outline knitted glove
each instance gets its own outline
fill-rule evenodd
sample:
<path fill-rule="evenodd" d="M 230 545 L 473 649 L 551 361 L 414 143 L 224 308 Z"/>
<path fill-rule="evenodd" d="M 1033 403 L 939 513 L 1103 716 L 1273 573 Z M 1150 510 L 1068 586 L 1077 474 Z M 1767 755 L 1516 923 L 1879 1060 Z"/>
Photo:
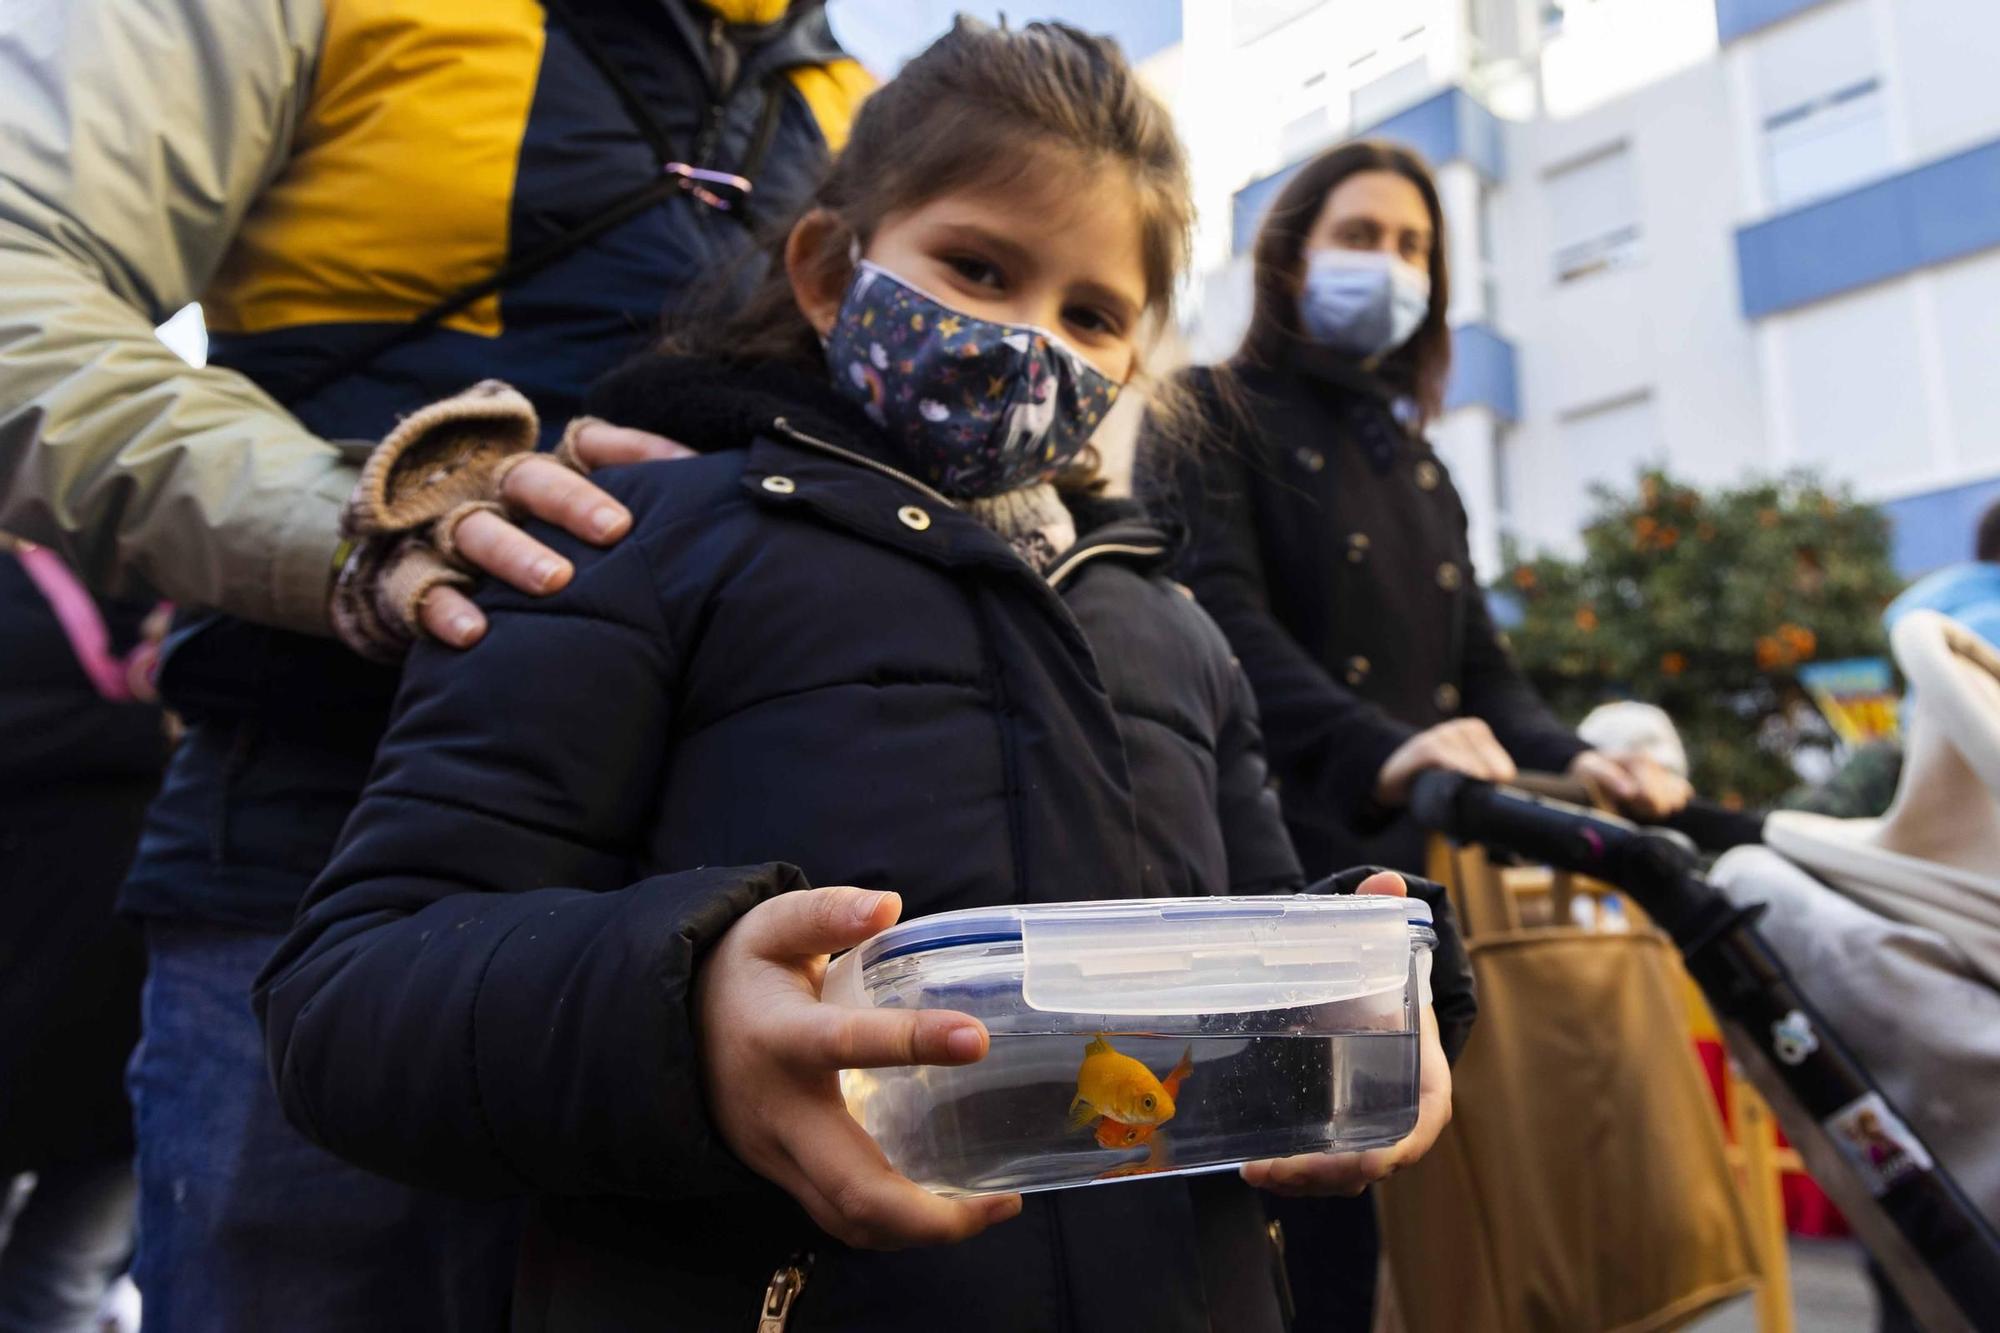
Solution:
<path fill-rule="evenodd" d="M 372 661 L 399 662 L 420 631 L 418 614 L 425 597 L 439 586 L 470 587 L 477 574 L 455 549 L 455 533 L 463 519 L 482 510 L 506 515 L 501 499 L 508 474 L 531 456 L 540 429 L 537 415 L 525 396 L 500 381 L 490 379 L 408 416 L 372 451 L 342 514 L 340 532 L 352 548 L 335 581 L 330 610 L 335 633 L 350 648 Z M 556 459 L 575 467 L 570 431 Z"/>

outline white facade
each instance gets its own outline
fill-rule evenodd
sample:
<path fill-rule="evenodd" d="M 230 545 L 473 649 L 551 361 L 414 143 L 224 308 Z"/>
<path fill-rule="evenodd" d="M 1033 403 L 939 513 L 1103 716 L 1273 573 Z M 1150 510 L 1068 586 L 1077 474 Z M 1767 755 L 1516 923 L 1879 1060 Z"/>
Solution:
<path fill-rule="evenodd" d="M 1561 7 L 1510 1 L 1200 0 L 1186 5 L 1175 102 L 1193 154 L 1203 220 L 1189 341 L 1200 359 L 1227 354 L 1247 317 L 1247 273 L 1229 207 L 1237 189 L 1345 138 L 1455 85 L 1499 117 L 1499 165 L 1466 151 L 1437 163 L 1452 244 L 1454 326 L 1479 325 L 1514 348 L 1513 393 L 1476 392 L 1433 430 L 1474 516 L 1475 558 L 1490 577 L 1504 531 L 1527 548 L 1572 548 L 1595 481 L 1628 483 L 1635 467 L 1658 461 L 1704 484 L 1805 465 L 1850 483 L 1912 528 L 1929 496 L 2000 475 L 2000 186 L 1981 146 L 2000 145 L 2000 5 L 1990 0 L 1573 0 Z M 1958 200 L 1993 217 L 1987 236 L 1952 215 Z M 1738 235 L 1777 218 L 1756 246 Z M 1942 559 L 1934 542 L 1904 563 Z M 1927 165 L 1970 153 L 1946 172 Z M 1919 234 L 1876 244 L 1876 232 Z"/>

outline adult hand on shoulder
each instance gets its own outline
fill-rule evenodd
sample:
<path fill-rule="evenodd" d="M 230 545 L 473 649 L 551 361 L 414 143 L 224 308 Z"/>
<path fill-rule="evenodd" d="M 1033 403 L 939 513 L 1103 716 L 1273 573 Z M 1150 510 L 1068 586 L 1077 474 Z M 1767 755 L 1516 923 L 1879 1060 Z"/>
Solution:
<path fill-rule="evenodd" d="M 1688 781 L 1651 759 L 1641 755 L 1613 756 L 1597 750 L 1586 750 L 1577 755 L 1569 767 L 1568 776 L 1604 792 L 1626 813 L 1642 820 L 1655 820 L 1674 814 L 1687 805 L 1694 792 Z"/>
<path fill-rule="evenodd" d="M 1516 776 L 1516 767 L 1485 721 L 1467 716 L 1440 723 L 1412 736 L 1393 752 L 1379 770 L 1374 796 L 1379 805 L 1396 808 L 1408 802 L 1412 781 L 1422 772 L 1440 768 L 1484 781 L 1509 782 Z"/>
<path fill-rule="evenodd" d="M 503 382 L 488 380 L 410 414 L 371 452 L 340 517 L 340 532 L 348 543 L 330 595 L 329 615 L 334 633 L 354 651 L 373 660 L 394 663 L 423 635 L 465 649 L 484 635 L 486 619 L 467 594 L 480 575 L 489 574 L 530 595 L 550 595 L 565 586 L 574 573 L 571 562 L 520 529 L 526 519 L 541 519 L 593 544 L 609 545 L 631 529 L 631 513 L 588 478 L 599 467 L 689 456 L 692 451 L 662 437 L 585 418 L 573 419 L 553 454 L 534 453 L 541 426 L 530 400 Z"/>
<path fill-rule="evenodd" d="M 548 455 L 534 455 L 507 473 L 498 498 L 507 511 L 553 523 L 582 540 L 608 546 L 624 536 L 631 526 L 631 512 L 587 479 L 588 473 L 604 468 L 639 462 L 694 457 L 693 449 L 658 435 L 587 418 L 572 435 L 576 469 Z M 456 526 L 452 541 L 459 556 L 468 564 L 528 594 L 547 595 L 563 588 L 574 573 L 570 563 L 499 513 L 483 509 L 469 515 Z M 485 617 L 466 594 L 448 585 L 438 585 L 423 600 L 418 619 L 426 634 L 461 650 L 478 641 L 486 629 Z"/>
<path fill-rule="evenodd" d="M 1433 1010 L 1427 1005 L 1421 1015 L 1418 1120 L 1412 1132 L 1394 1145 L 1358 1153 L 1315 1153 L 1246 1163 L 1240 1173 L 1247 1183 L 1287 1197 L 1356 1196 L 1369 1186 L 1420 1160 L 1435 1144 L 1452 1116 L 1452 1080 Z M 1356 893 L 1407 896 L 1407 888 L 1399 876 L 1385 872 L 1362 882 Z"/>
<path fill-rule="evenodd" d="M 952 1201 L 932 1194 L 898 1174 L 845 1107 L 838 1085 L 838 1070 L 920 1064 L 963 1065 L 984 1058 L 989 1036 L 977 1019 L 949 1011 L 862 1010 L 821 1002 L 820 991 L 829 953 L 858 944 L 893 923 L 901 912 L 898 896 L 852 888 L 824 888 L 781 895 L 758 905 L 733 925 L 697 970 L 694 1000 L 706 1100 L 719 1136 L 744 1163 L 794 1196 L 820 1227 L 851 1247 L 883 1249 L 961 1241 L 1020 1212 L 1019 1194 Z"/>

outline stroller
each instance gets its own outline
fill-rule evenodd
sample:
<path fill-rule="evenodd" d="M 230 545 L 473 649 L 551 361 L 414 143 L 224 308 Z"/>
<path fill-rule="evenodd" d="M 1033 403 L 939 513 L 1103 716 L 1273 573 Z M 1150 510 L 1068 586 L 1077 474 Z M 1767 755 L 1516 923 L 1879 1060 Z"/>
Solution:
<path fill-rule="evenodd" d="M 1610 882 L 1628 894 L 1670 935 L 1721 1024 L 1728 1049 L 1770 1103 L 1786 1133 L 1927 1330 L 2000 1330 L 2000 989 L 2000 755 L 2000 656 L 1950 621 L 1925 613 L 1898 625 L 1895 650 L 1917 698 L 1909 758 L 1896 804 L 1880 823 L 1778 813 L 1765 821 L 1705 807 L 1673 822 L 1679 831 L 1643 828 L 1599 812 L 1439 772 L 1420 779 L 1412 802 L 1417 821 L 1461 841 L 1484 843 Z M 1696 844 L 1727 852 L 1707 879 L 1698 874 Z M 1970 793 L 1945 790 L 1954 775 L 1984 778 Z"/>

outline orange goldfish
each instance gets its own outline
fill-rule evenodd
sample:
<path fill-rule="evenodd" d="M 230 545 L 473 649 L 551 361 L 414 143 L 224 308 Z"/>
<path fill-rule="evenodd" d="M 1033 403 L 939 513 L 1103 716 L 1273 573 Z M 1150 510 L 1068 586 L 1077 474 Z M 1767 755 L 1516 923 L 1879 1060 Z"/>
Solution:
<path fill-rule="evenodd" d="M 1076 1094 L 1069 1108 L 1071 1130 L 1080 1129 L 1097 1119 L 1097 1141 L 1104 1147 L 1129 1147 L 1147 1142 L 1157 1127 L 1174 1117 L 1179 1089 L 1192 1070 L 1191 1044 L 1163 1083 L 1140 1061 L 1118 1052 L 1101 1033 L 1087 1045 L 1078 1078 Z M 1126 1131 L 1138 1131 L 1135 1137 Z"/>
<path fill-rule="evenodd" d="M 1102 1148 L 1119 1149 L 1139 1146 L 1149 1143 L 1158 1127 L 1157 1124 L 1125 1124 L 1106 1116 L 1099 1119 L 1096 1128 L 1096 1141 Z M 1178 1097 L 1181 1085 L 1192 1071 L 1191 1046 L 1161 1083 L 1170 1104 Z"/>

